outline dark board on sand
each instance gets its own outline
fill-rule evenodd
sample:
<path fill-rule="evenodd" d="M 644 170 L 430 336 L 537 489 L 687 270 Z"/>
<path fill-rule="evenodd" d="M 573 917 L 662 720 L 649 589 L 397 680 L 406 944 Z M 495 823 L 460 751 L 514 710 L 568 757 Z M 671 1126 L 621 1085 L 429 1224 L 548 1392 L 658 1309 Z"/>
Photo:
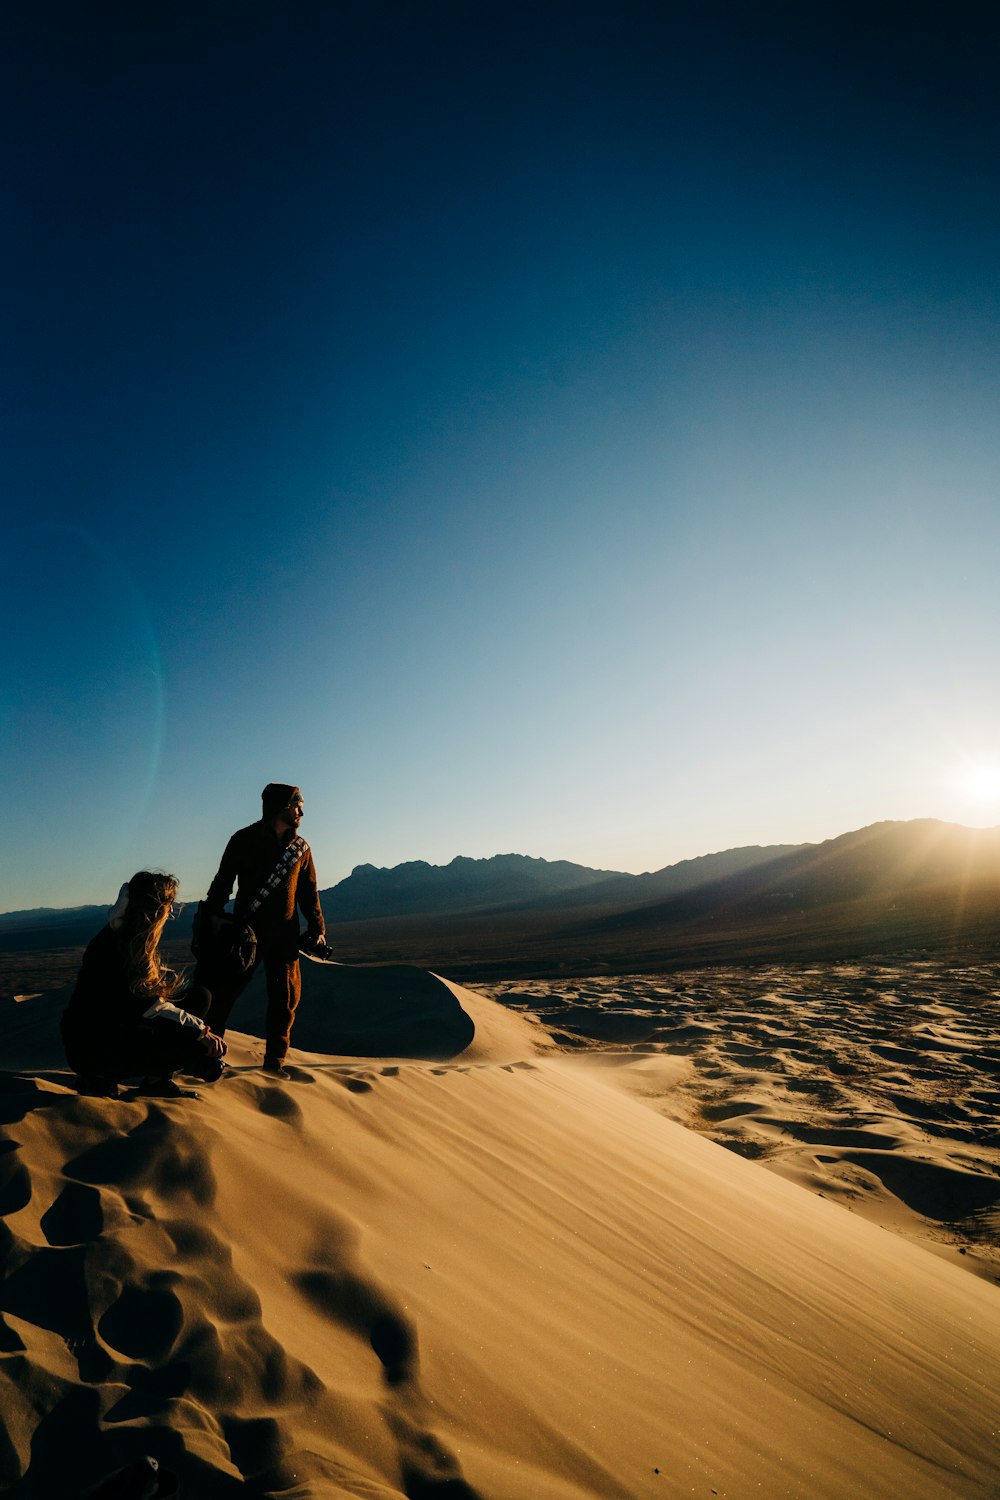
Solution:
<path fill-rule="evenodd" d="M 408 1057 L 440 1060 L 457 1055 L 471 1043 L 476 1028 L 450 987 L 434 973 L 409 965 L 349 965 L 302 958 L 302 997 L 291 1037 L 295 1048 L 334 1055 Z M 263 1037 L 267 992 L 260 968 L 234 1008 L 229 1023 L 231 1029 Z"/>

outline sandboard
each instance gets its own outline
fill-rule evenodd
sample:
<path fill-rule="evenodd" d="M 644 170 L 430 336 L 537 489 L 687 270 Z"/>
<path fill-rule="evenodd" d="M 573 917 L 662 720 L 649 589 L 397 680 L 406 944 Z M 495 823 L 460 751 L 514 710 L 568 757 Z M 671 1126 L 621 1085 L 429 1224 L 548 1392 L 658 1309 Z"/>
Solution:
<path fill-rule="evenodd" d="M 429 971 L 405 964 L 350 965 L 301 953 L 302 995 L 291 1036 L 292 1047 L 307 1051 L 356 1057 L 407 1057 L 436 1060 L 454 1057 L 470 1045 L 476 1032 L 474 1024 L 447 983 Z M 266 1011 L 266 990 L 262 967 L 257 969 L 252 982 L 234 1007 L 226 1028 L 263 1037 Z"/>

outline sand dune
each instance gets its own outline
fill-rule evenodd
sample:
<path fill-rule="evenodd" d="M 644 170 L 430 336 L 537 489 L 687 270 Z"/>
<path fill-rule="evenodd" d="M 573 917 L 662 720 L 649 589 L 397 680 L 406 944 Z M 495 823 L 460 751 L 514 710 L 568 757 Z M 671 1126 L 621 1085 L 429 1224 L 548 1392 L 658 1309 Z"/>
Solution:
<path fill-rule="evenodd" d="M 489 992 L 543 1019 L 566 1042 L 595 1051 L 620 1069 L 620 1083 L 667 1115 L 726 1146 L 995 1282 L 1000 1279 L 1000 983 L 994 966 L 915 961 L 821 965 L 777 965 L 559 982 L 537 981 L 492 986 Z"/>
<path fill-rule="evenodd" d="M 7 1438 L 0 1446 L 0 1482 L 14 1498 L 74 1495 L 105 1471 L 148 1451 L 180 1474 L 184 1496 L 405 1497 L 415 1500 L 592 1500 L 647 1496 L 890 1497 L 996 1496 L 1000 1480 L 995 1391 L 1000 1380 L 1000 1296 L 996 1288 L 661 1115 L 663 1093 L 688 1086 L 691 1058 L 651 1053 L 624 1067 L 548 1048 L 537 1024 L 470 992 L 447 986 L 477 1033 L 451 1061 L 345 1058 L 297 1050 L 295 1083 L 278 1085 L 259 1072 L 260 1041 L 236 1037 L 230 1077 L 191 1100 L 79 1099 L 61 1071 L 45 1000 L 4 1007 L 9 1032 L 38 1075 L 0 1073 L 0 1201 L 7 1255 L 0 1293 L 0 1367 Z M 659 1070 L 645 1101 L 618 1086 L 628 1067 Z M 311 969 L 304 1004 L 323 1010 Z"/>

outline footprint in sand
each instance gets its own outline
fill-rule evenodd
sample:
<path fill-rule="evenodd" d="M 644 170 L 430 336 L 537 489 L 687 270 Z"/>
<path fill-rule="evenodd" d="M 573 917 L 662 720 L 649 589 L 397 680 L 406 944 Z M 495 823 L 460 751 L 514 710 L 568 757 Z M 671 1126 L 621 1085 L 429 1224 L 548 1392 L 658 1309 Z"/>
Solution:
<path fill-rule="evenodd" d="M 10 1325 L 5 1317 L 0 1313 L 0 1355 L 11 1353 L 23 1353 L 26 1346 L 21 1338 Z"/>
<path fill-rule="evenodd" d="M 419 1387 L 416 1328 L 376 1283 L 348 1264 L 333 1268 L 316 1268 L 303 1271 L 294 1280 L 313 1305 L 328 1317 L 366 1339 L 381 1364 L 389 1396 L 381 1411 L 396 1442 L 405 1493 L 413 1500 L 481 1500 L 463 1478 L 458 1460 L 427 1427 L 428 1405 Z"/>
<path fill-rule="evenodd" d="M 314 1306 L 327 1317 L 366 1339 L 381 1362 L 387 1384 L 394 1386 L 408 1380 L 416 1373 L 416 1336 L 411 1324 L 377 1283 L 349 1265 L 342 1265 L 335 1268 L 316 1268 L 303 1271 L 293 1278 L 296 1285 Z"/>
<path fill-rule="evenodd" d="M 210 1207 L 215 1198 L 215 1182 L 204 1145 L 192 1130 L 171 1119 L 159 1105 L 149 1104 L 147 1116 L 131 1129 L 118 1136 L 91 1147 L 66 1164 L 64 1172 L 67 1177 L 85 1183 L 123 1187 L 140 1186 L 167 1199 L 179 1195 L 192 1199 L 201 1207 Z"/>
<path fill-rule="evenodd" d="M 159 1361 L 165 1358 L 176 1342 L 184 1322 L 183 1308 L 171 1285 L 178 1279 L 173 1272 L 161 1272 L 153 1274 L 147 1286 L 126 1285 L 119 1297 L 104 1313 L 97 1325 L 100 1336 L 108 1346 L 130 1359 Z"/>
<path fill-rule="evenodd" d="M 13 1356 L 25 1347 L 2 1313 L 61 1341 L 78 1366 L 75 1381 L 36 1366 L 31 1390 L 37 1418 L 30 1459 L 32 1496 L 73 1495 L 116 1467 L 134 1442 L 154 1442 L 193 1494 L 235 1494 L 240 1482 L 225 1477 L 237 1469 L 251 1494 L 291 1493 L 296 1485 L 296 1464 L 288 1461 L 280 1417 L 259 1416 L 323 1399 L 316 1374 L 290 1356 L 263 1326 L 260 1298 L 235 1271 L 231 1248 L 206 1226 L 206 1209 L 215 1195 L 207 1144 L 181 1121 L 168 1121 L 158 1105 L 136 1122 L 136 1107 L 121 1113 L 117 1127 L 74 1098 L 70 1111 L 52 1111 L 52 1131 L 64 1143 L 68 1117 L 71 1139 L 95 1142 L 68 1162 L 38 1223 L 49 1244 L 39 1248 L 9 1232 L 0 1297 L 0 1350 Z M 165 1414 L 182 1401 L 186 1426 L 200 1435 L 191 1447 Z M 141 1215 L 124 1212 L 125 1195 L 140 1184 L 147 1198 Z M 0 1484 L 22 1476 L 20 1461 L 8 1469 L 0 1452 Z M 11 1202 L 25 1198 L 25 1182 L 7 1166 L 6 1185 L 19 1187 Z M 46 1190 L 48 1178 L 34 1183 L 36 1197 Z"/>
<path fill-rule="evenodd" d="M 245 1417 L 231 1415 L 222 1417 L 221 1427 L 232 1460 L 245 1479 L 253 1479 L 253 1492 L 259 1494 L 286 1489 L 287 1481 L 283 1483 L 289 1449 L 280 1425 L 270 1417 Z M 294 1485 L 295 1477 L 293 1473 L 289 1477 Z"/>
<path fill-rule="evenodd" d="M 415 1417 L 398 1410 L 387 1410 L 384 1415 L 397 1443 L 404 1491 L 411 1500 L 481 1500 L 480 1494 L 463 1479 L 458 1461 L 432 1432 L 428 1431 L 421 1421 L 422 1413 Z"/>
<path fill-rule="evenodd" d="M 105 1215 L 99 1190 L 95 1186 L 69 1181 L 40 1220 L 40 1227 L 49 1245 L 55 1247 L 75 1245 L 98 1239 L 104 1229 Z"/>
<path fill-rule="evenodd" d="M 51 1096 L 41 1089 L 35 1080 L 6 1074 L 0 1076 L 0 1124 L 11 1124 L 19 1122 L 38 1105 L 51 1103 Z"/>
<path fill-rule="evenodd" d="M 240 1080 L 240 1087 L 245 1096 L 254 1104 L 261 1113 L 292 1125 L 301 1124 L 303 1117 L 303 1112 L 291 1093 L 279 1086 L 260 1083 L 247 1078 Z"/>
<path fill-rule="evenodd" d="M 300 1066 L 293 1064 L 286 1063 L 286 1068 L 291 1074 L 291 1081 L 302 1084 L 314 1084 L 316 1080 L 315 1074 Z"/>
<path fill-rule="evenodd" d="M 0 1216 L 7 1216 L 18 1212 L 30 1202 L 32 1191 L 30 1176 L 21 1162 L 17 1143 L 10 1140 L 3 1140 L 0 1144 Z"/>

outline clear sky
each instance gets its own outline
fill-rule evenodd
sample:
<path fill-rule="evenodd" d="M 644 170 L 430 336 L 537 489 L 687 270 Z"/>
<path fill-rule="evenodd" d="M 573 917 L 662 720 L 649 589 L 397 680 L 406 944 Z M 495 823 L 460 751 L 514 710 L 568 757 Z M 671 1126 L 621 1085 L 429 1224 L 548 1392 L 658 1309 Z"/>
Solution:
<path fill-rule="evenodd" d="M 816 841 L 886 817 L 1000 823 L 1000 402 L 1000 12 L 994 2 L 812 4 L 709 0 L 334 0 L 32 4 L 4 7 L 3 480 L 0 909 L 108 901 L 136 867 L 171 869 L 188 899 L 203 894 L 229 833 L 258 816 L 265 781 L 297 782 L 323 886 L 355 866 L 513 851 L 635 872 L 737 844 Z"/>

